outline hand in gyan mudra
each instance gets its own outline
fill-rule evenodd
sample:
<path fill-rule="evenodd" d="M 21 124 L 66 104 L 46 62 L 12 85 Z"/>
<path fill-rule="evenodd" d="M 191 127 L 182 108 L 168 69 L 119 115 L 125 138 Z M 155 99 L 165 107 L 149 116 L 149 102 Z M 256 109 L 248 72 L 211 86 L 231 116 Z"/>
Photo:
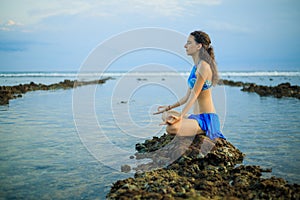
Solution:
<path fill-rule="evenodd" d="M 167 111 L 162 113 L 162 118 L 163 122 L 159 125 L 171 125 L 177 123 L 179 120 L 180 122 L 181 117 L 180 113 L 178 111 L 172 110 Z"/>

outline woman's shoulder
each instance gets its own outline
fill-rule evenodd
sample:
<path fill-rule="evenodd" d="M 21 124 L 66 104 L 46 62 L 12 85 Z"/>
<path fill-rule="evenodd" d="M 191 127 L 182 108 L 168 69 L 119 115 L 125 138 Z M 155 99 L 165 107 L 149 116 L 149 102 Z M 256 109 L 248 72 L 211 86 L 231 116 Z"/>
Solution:
<path fill-rule="evenodd" d="M 201 59 L 201 63 L 200 61 L 197 67 L 197 71 L 202 72 L 207 72 L 205 73 L 210 72 L 211 72 L 211 70 L 210 66 L 206 61 L 202 60 Z"/>

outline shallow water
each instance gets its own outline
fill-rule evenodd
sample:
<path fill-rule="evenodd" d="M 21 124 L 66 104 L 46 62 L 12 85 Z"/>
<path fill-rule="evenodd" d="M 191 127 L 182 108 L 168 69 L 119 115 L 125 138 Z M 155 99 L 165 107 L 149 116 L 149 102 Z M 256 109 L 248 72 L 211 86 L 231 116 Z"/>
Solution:
<path fill-rule="evenodd" d="M 0 117 L 1 131 L 0 149 L 1 153 L 0 158 L 1 162 L 0 169 L 0 196 L 10 198 L 41 199 L 71 199 L 104 197 L 105 192 L 109 191 L 109 186 L 110 182 L 123 176 L 122 174 L 108 168 L 93 158 L 82 144 L 78 136 L 74 125 L 72 113 L 72 90 L 61 90 L 59 91 L 50 91 L 34 92 L 26 94 L 24 98 L 11 101 L 9 106 L 1 107 Z"/>
<path fill-rule="evenodd" d="M 74 110 L 80 105 L 74 105 L 74 90 L 40 91 L 26 93 L 22 98 L 11 100 L 9 106 L 0 106 L 0 197 L 9 198 L 42 199 L 87 199 L 103 199 L 114 181 L 133 175 L 119 172 L 119 165 L 135 162 L 129 159 L 129 155 L 134 154 L 134 148 L 135 144 L 156 135 L 164 133 L 163 127 L 159 127 L 160 117 L 151 115 L 158 104 L 169 104 L 175 102 L 178 96 L 184 93 L 184 87 L 173 87 L 179 83 L 172 77 L 151 76 L 139 81 L 136 77 L 130 77 L 122 82 L 119 77 L 104 84 L 96 86 L 84 86 L 75 90 L 95 94 L 95 102 L 84 101 L 82 106 L 91 104 L 94 115 L 81 111 L 80 117 L 74 116 Z M 227 139 L 247 155 L 243 164 L 260 165 L 264 167 L 270 167 L 274 170 L 269 176 L 273 175 L 284 178 L 293 183 L 300 183 L 300 177 L 298 169 L 300 162 L 299 134 L 300 104 L 299 99 L 287 98 L 278 99 L 270 97 L 260 97 L 254 93 L 241 92 L 239 87 L 227 87 L 215 89 L 215 101 L 223 123 L 223 132 Z M 292 77 L 279 78 L 274 76 L 272 81 L 285 82 L 289 80 L 299 85 L 297 78 Z M 92 130 L 90 122 L 96 118 L 99 126 Z M 253 82 L 253 78 L 238 77 L 234 78 L 246 82 Z M 259 77 L 263 83 L 269 84 L 270 77 Z M 53 82 L 44 77 L 44 83 Z M 82 96 L 78 100 L 86 100 L 86 96 Z M 92 144 L 93 150 L 85 147 Z"/>
<path fill-rule="evenodd" d="M 260 97 L 253 93 L 249 93 L 241 92 L 239 88 L 226 87 L 227 101 L 227 107 L 226 120 L 223 131 L 231 142 L 239 148 L 246 156 L 244 164 L 259 165 L 263 167 L 272 168 L 274 173 L 270 174 L 285 178 L 291 182 L 295 182 L 299 183 L 300 179 L 299 169 L 300 163 L 300 152 L 299 141 L 300 143 L 299 118 L 300 111 L 299 108 L 299 99 L 288 98 L 278 99 L 270 97 Z"/>

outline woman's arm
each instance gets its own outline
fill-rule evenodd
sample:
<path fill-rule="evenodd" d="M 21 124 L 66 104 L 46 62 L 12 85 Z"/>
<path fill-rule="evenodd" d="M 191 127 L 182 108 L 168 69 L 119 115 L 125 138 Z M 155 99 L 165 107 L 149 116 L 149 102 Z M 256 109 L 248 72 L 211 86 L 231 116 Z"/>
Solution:
<path fill-rule="evenodd" d="M 189 87 L 186 94 L 186 95 L 177 102 L 175 104 L 169 105 L 169 108 L 172 109 L 180 106 L 186 103 L 187 102 L 189 97 L 191 93 L 191 89 Z"/>
<path fill-rule="evenodd" d="M 180 115 L 171 114 L 166 117 L 164 124 L 173 124 L 182 119 L 187 113 L 194 104 L 200 93 L 202 89 L 204 83 L 208 76 L 208 73 L 210 69 L 210 67 L 207 63 L 201 62 L 201 63 L 197 70 L 197 78 L 193 89 L 191 90 L 186 103 L 181 113 L 178 114 Z"/>
<path fill-rule="evenodd" d="M 155 114 L 159 114 L 172 109 L 177 107 L 186 103 L 190 95 L 191 91 L 188 87 L 188 89 L 186 95 L 177 102 L 174 104 L 166 106 L 159 106 L 158 108 L 158 112 L 152 113 Z"/>

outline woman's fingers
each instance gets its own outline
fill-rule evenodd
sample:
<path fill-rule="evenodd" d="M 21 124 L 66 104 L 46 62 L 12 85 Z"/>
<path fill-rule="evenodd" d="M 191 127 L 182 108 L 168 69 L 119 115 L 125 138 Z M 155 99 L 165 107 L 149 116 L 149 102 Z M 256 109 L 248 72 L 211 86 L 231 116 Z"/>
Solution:
<path fill-rule="evenodd" d="M 180 119 L 180 117 L 175 115 L 169 115 L 166 120 L 167 123 L 172 124 L 173 124 L 179 121 Z"/>
<path fill-rule="evenodd" d="M 166 106 L 159 106 L 157 110 L 160 111 L 167 109 L 166 108 Z"/>
<path fill-rule="evenodd" d="M 154 112 L 153 115 L 160 114 L 164 112 L 165 111 L 157 111 L 159 112 Z"/>
<path fill-rule="evenodd" d="M 174 124 L 174 123 L 178 122 L 181 118 L 180 113 L 177 111 L 171 110 L 167 112 L 165 112 L 167 107 L 168 106 L 159 106 L 157 110 L 159 111 L 153 113 L 153 115 L 164 113 L 162 117 L 163 121 L 160 125 Z"/>
<path fill-rule="evenodd" d="M 157 112 L 154 112 L 153 115 L 160 114 L 166 111 L 166 106 L 160 106 L 157 108 Z"/>
<path fill-rule="evenodd" d="M 164 121 L 163 122 L 159 124 L 159 126 L 166 125 L 168 124 L 166 123 L 168 122 Z"/>

